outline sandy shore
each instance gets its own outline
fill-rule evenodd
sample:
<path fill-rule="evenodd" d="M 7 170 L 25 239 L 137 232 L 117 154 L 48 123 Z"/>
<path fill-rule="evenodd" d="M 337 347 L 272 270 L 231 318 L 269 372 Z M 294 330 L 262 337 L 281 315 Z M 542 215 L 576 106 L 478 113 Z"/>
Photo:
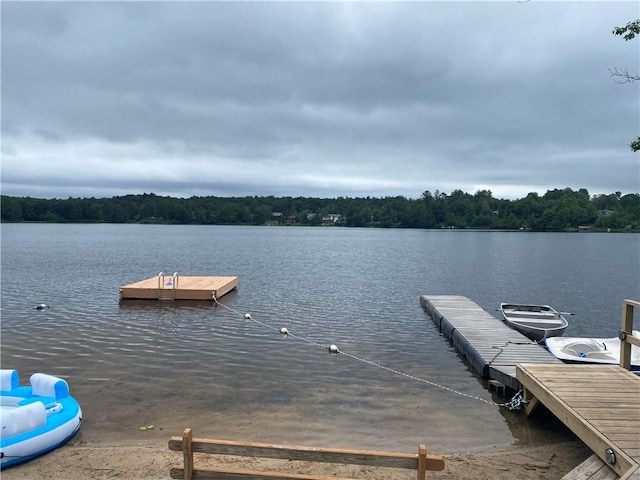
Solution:
<path fill-rule="evenodd" d="M 169 436 L 165 440 L 153 439 L 142 442 L 91 444 L 81 441 L 74 441 L 30 462 L 2 471 L 2 480 L 42 480 L 103 479 L 150 480 L 168 479 L 170 466 L 182 462 L 181 452 L 170 452 L 167 447 Z M 580 441 L 574 441 L 541 446 L 519 447 L 476 453 L 460 453 L 445 455 L 446 468 L 443 472 L 428 472 L 428 478 L 441 479 L 480 479 L 504 480 L 516 478 L 521 480 L 558 479 L 584 461 L 591 453 Z M 372 480 L 407 480 L 416 478 L 414 471 L 354 466 L 335 466 L 328 464 L 313 464 L 298 462 L 217 456 L 196 454 L 196 460 L 200 465 L 223 466 L 253 469 L 273 469 L 292 472 L 331 476 L 342 476 Z"/>

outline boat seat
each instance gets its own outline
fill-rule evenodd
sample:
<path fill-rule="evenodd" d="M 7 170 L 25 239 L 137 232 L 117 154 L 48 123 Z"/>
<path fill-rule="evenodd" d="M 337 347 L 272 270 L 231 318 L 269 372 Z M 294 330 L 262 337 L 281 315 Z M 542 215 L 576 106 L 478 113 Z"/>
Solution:
<path fill-rule="evenodd" d="M 38 396 L 31 396 L 25 399 L 18 402 L 17 406 L 24 406 L 36 403 L 37 402 L 42 403 L 46 408 L 50 408 L 54 406 L 57 402 L 54 397 Z"/>
<path fill-rule="evenodd" d="M 554 326 L 555 325 L 560 326 L 564 325 L 562 321 L 558 319 L 529 319 L 529 321 L 525 320 L 516 322 L 521 325 L 535 326 L 542 325 Z"/>
<path fill-rule="evenodd" d="M 8 392 L 15 389 L 19 387 L 19 378 L 18 371 L 14 369 L 0 369 L 0 392 Z"/>
<path fill-rule="evenodd" d="M 550 319 L 559 318 L 556 314 L 549 312 L 520 311 L 510 310 L 505 310 L 505 312 L 508 316 L 518 318 L 535 318 L 536 320 L 541 319 Z"/>
<path fill-rule="evenodd" d="M 585 352 L 585 357 L 589 359 L 597 359 L 611 361 L 615 362 L 616 361 L 620 359 L 608 351 L 599 351 L 597 352 Z"/>
<path fill-rule="evenodd" d="M 47 408 L 53 405 L 58 401 L 69 396 L 69 390 L 67 382 L 62 379 L 51 375 L 40 373 L 35 373 L 30 377 L 31 389 L 31 396 L 19 402 L 18 405 L 21 406 L 31 404 L 35 402 L 42 402 Z"/>
<path fill-rule="evenodd" d="M 14 436 L 34 429 L 47 424 L 47 414 L 44 404 L 40 402 L 35 402 L 28 405 L 2 411 L 1 422 L 0 438 L 5 438 Z"/>

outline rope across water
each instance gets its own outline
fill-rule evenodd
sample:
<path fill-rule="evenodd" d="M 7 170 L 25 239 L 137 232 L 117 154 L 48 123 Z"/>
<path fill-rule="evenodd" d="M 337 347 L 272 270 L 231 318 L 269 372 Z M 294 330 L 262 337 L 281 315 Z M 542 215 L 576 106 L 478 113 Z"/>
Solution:
<path fill-rule="evenodd" d="M 293 338 L 314 346 L 327 350 L 333 354 L 339 354 L 352 359 L 406 378 L 415 381 L 441 389 L 460 396 L 471 399 L 493 406 L 497 405 L 512 410 L 520 410 L 522 402 L 521 392 L 518 392 L 510 402 L 499 404 L 492 402 L 477 396 L 468 394 L 440 384 L 406 373 L 357 356 L 341 350 L 335 345 L 324 345 L 299 335 L 293 333 L 284 327 L 279 328 L 259 320 L 254 319 L 248 312 L 244 314 L 234 309 L 219 302 L 214 295 L 213 300 L 217 305 L 230 311 L 238 315 L 243 315 L 245 319 L 258 324 L 268 329 L 276 331 L 283 335 Z"/>

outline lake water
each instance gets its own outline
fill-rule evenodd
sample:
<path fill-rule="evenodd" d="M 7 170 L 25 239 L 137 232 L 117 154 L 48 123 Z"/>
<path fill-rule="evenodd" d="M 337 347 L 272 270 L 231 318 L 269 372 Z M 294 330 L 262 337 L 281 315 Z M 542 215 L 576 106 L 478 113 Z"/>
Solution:
<path fill-rule="evenodd" d="M 425 442 L 431 452 L 446 453 L 569 439 L 571 434 L 551 418 L 535 421 L 494 406 L 435 387 L 430 382 L 490 401 L 498 401 L 462 362 L 420 306 L 419 297 L 425 294 L 465 295 L 493 314 L 501 301 L 551 304 L 560 310 L 574 312 L 565 336 L 616 336 L 620 325 L 622 299 L 640 297 L 640 236 L 633 234 L 585 234 L 274 227 L 112 225 L 2 224 L 1 229 L 1 368 L 18 368 L 23 384 L 37 370 L 66 378 L 85 415 L 79 439 L 88 442 L 143 438 L 168 439 L 190 425 L 196 436 L 262 442 L 408 451 Z M 220 299 L 224 307 L 207 302 L 188 303 L 119 301 L 119 286 L 157 275 L 161 271 L 185 275 L 238 276 L 238 289 Z M 323 346 L 333 344 L 361 361 L 342 355 L 330 355 Z M 306 340 L 280 336 L 281 326 Z M 33 309 L 41 301 L 51 306 L 46 311 Z M 153 423 L 154 429 L 142 433 L 139 426 Z M 243 313 L 250 313 L 254 321 L 246 321 Z M 398 374 L 377 365 L 414 377 Z"/>

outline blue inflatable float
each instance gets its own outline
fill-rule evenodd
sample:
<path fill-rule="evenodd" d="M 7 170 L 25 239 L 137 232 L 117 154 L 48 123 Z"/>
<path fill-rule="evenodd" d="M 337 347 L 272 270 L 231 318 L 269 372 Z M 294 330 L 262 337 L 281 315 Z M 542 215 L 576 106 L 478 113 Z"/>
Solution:
<path fill-rule="evenodd" d="M 35 373 L 30 378 L 30 386 L 19 386 L 18 370 L 2 369 L 0 373 L 0 456 L 2 469 L 24 462 L 41 455 L 61 445 L 70 439 L 79 430 L 82 420 L 82 413 L 78 402 L 70 396 L 67 382 L 60 378 L 42 373 Z"/>

